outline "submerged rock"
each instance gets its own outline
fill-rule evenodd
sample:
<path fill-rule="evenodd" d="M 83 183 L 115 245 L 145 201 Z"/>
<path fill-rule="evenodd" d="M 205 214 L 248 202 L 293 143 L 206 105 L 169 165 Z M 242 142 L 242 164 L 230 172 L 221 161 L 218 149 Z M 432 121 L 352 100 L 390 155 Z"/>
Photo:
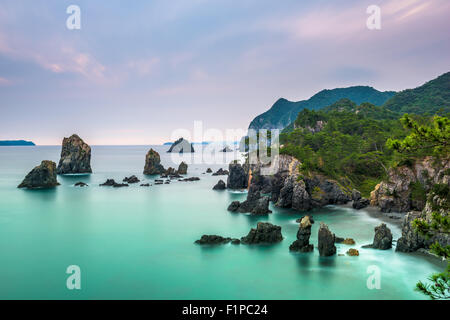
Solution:
<path fill-rule="evenodd" d="M 332 233 L 329 229 L 327 225 L 321 222 L 318 234 L 318 247 L 320 256 L 331 256 L 336 254 L 335 237 L 334 233 Z"/>
<path fill-rule="evenodd" d="M 211 175 L 213 176 L 228 175 L 229 175 L 229 171 L 227 170 L 223 170 L 221 167 L 220 169 Z M 207 171 L 208 172 L 212 172 L 212 171 L 209 167 Z M 208 171 L 209 170 L 211 171 Z"/>
<path fill-rule="evenodd" d="M 47 160 L 43 160 L 39 166 L 37 166 L 30 171 L 22 182 L 18 187 L 19 188 L 37 189 L 40 188 L 50 188 L 55 187 L 59 185 L 56 175 L 56 165 L 54 162 Z"/>
<path fill-rule="evenodd" d="M 101 186 L 111 186 L 115 188 L 123 187 L 127 187 L 130 185 L 126 184 L 114 182 L 116 181 L 113 179 L 107 179 L 105 183 L 98 185 Z"/>
<path fill-rule="evenodd" d="M 375 249 L 386 250 L 392 248 L 392 238 L 393 240 L 392 234 L 390 230 L 386 225 L 386 224 L 383 223 L 376 227 L 375 228 L 375 234 L 374 239 L 372 244 L 363 246 L 363 248 L 371 248 Z"/>
<path fill-rule="evenodd" d="M 256 229 L 252 228 L 247 236 L 241 238 L 241 243 L 246 244 L 251 244 L 272 243 L 276 243 L 282 241 L 283 239 L 281 232 L 281 227 L 265 222 L 258 222 Z"/>
<path fill-rule="evenodd" d="M 90 146 L 83 141 L 78 135 L 74 134 L 68 138 L 64 138 L 62 143 L 62 147 L 61 156 L 57 169 L 57 174 L 68 174 L 89 173 L 93 173 L 90 164 L 91 154 L 91 150 Z"/>
<path fill-rule="evenodd" d="M 233 239 L 229 237 L 224 237 L 216 235 L 203 235 L 200 239 L 195 241 L 196 244 L 205 245 L 217 245 L 229 243 L 237 244 L 241 243 L 239 239 Z"/>
<path fill-rule="evenodd" d="M 195 152 L 195 151 L 192 144 L 184 138 L 179 138 L 178 140 L 173 143 L 167 152 L 169 153 L 173 152 L 178 153 L 191 153 Z"/>
<path fill-rule="evenodd" d="M 227 181 L 227 188 L 230 189 L 246 189 L 248 186 L 248 176 L 243 166 L 234 160 L 233 162 L 229 164 L 229 175 Z"/>
<path fill-rule="evenodd" d="M 144 183 L 146 184 L 142 184 L 139 186 L 144 187 L 148 187 L 152 186 L 148 183 Z"/>
<path fill-rule="evenodd" d="M 347 251 L 347 255 L 352 256 L 359 256 L 359 251 L 357 249 L 351 248 Z"/>
<path fill-rule="evenodd" d="M 350 238 L 344 238 L 346 239 L 339 237 L 335 237 L 335 243 L 340 243 L 348 245 L 354 245 L 355 243 L 354 239 Z"/>
<path fill-rule="evenodd" d="M 188 166 L 185 162 L 181 162 L 179 165 L 177 172 L 178 175 L 185 175 L 187 174 Z"/>
<path fill-rule="evenodd" d="M 165 171 L 164 167 L 159 163 L 161 162 L 159 153 L 152 149 L 150 149 L 146 155 L 146 158 L 145 165 L 143 173 L 146 175 L 150 175 L 161 174 L 165 172 Z"/>
<path fill-rule="evenodd" d="M 300 224 L 299 229 L 297 233 L 297 240 L 295 240 L 289 247 L 290 251 L 303 252 L 309 252 L 313 251 L 314 247 L 313 245 L 309 243 L 309 241 L 311 233 L 311 229 L 312 225 L 315 222 L 308 216 L 304 216 L 300 222 Z"/>
<path fill-rule="evenodd" d="M 123 182 L 126 182 L 130 184 L 138 183 L 141 181 L 134 175 L 133 175 L 129 177 L 125 177 L 123 180 Z"/>
<path fill-rule="evenodd" d="M 79 187 L 84 187 L 88 186 L 86 183 L 82 182 L 78 182 L 74 184 L 74 186 Z"/>
<path fill-rule="evenodd" d="M 224 181 L 223 180 L 219 180 L 217 184 L 213 187 L 213 190 L 224 190 L 226 189 L 226 185 Z"/>
<path fill-rule="evenodd" d="M 180 179 L 179 181 L 187 182 L 198 181 L 201 179 L 198 177 L 190 177 L 188 178 Z"/>

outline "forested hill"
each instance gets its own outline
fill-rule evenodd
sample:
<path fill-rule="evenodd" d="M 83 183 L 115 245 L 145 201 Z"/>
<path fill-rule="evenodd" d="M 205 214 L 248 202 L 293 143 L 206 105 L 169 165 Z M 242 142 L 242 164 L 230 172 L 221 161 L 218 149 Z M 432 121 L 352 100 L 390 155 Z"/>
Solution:
<path fill-rule="evenodd" d="M 386 102 L 384 105 L 387 109 L 397 112 L 404 113 L 427 114 L 434 114 L 439 111 L 446 113 L 450 113 L 450 72 L 448 72 L 435 79 L 430 81 L 419 87 L 402 91 L 398 93 Z"/>
<path fill-rule="evenodd" d="M 381 92 L 369 86 L 352 86 L 354 87 L 331 89 L 333 90 L 323 90 L 313 96 L 309 99 L 296 102 L 292 102 L 282 98 L 277 101 L 269 110 L 255 118 L 251 123 L 249 129 L 269 129 L 276 128 L 281 129 L 286 127 L 294 121 L 300 111 L 306 108 L 313 110 L 317 110 L 330 105 L 344 98 L 350 99 L 358 104 L 365 102 L 371 103 L 375 105 L 382 105 L 396 93 L 392 91 Z"/>

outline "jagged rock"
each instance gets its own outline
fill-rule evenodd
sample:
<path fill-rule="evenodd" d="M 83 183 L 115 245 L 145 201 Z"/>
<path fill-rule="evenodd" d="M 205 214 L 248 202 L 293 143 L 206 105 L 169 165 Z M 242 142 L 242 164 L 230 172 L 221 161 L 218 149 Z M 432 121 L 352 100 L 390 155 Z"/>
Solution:
<path fill-rule="evenodd" d="M 219 180 L 217 184 L 213 187 L 213 190 L 222 190 L 226 189 L 226 185 L 224 181 L 223 180 Z"/>
<path fill-rule="evenodd" d="M 176 171 L 174 168 L 170 167 L 166 170 L 165 170 L 164 174 L 163 172 L 164 177 L 169 177 L 167 176 L 173 175 L 177 172 Z"/>
<path fill-rule="evenodd" d="M 241 243 L 241 240 L 239 239 L 232 239 L 231 243 L 235 245 L 237 245 Z"/>
<path fill-rule="evenodd" d="M 303 252 L 309 252 L 313 251 L 314 246 L 311 244 L 309 244 L 309 240 L 311 233 L 311 227 L 314 222 L 309 216 L 304 216 L 300 222 L 300 224 L 299 229 L 297 233 L 297 240 L 295 240 L 289 247 L 290 251 Z"/>
<path fill-rule="evenodd" d="M 146 155 L 146 158 L 145 165 L 143 173 L 146 175 L 150 175 L 161 174 L 165 172 L 165 171 L 164 167 L 159 163 L 161 162 L 159 153 L 152 149 L 150 149 Z"/>
<path fill-rule="evenodd" d="M 353 201 L 352 206 L 355 209 L 359 210 L 364 208 L 370 205 L 370 200 L 362 197 L 362 198 Z"/>
<path fill-rule="evenodd" d="M 354 189 L 353 188 L 352 193 L 351 200 L 353 201 L 357 201 L 361 199 L 361 197 L 362 197 L 360 192 L 358 190 Z"/>
<path fill-rule="evenodd" d="M 269 203 L 270 199 L 266 196 L 261 196 L 260 192 L 255 188 L 250 187 L 247 197 L 247 200 L 243 201 L 242 203 L 238 201 L 233 201 L 228 208 L 228 211 L 234 212 L 245 213 L 250 213 L 256 215 L 263 215 L 273 212 L 269 208 Z"/>
<path fill-rule="evenodd" d="M 142 184 L 139 186 L 144 187 L 148 187 L 152 186 L 148 183 L 144 183 L 146 184 Z"/>
<path fill-rule="evenodd" d="M 177 174 L 181 175 L 185 175 L 187 174 L 188 166 L 185 162 L 181 162 L 178 168 L 177 173 Z"/>
<path fill-rule="evenodd" d="M 212 169 L 210 168 L 209 167 L 206 171 L 206 173 L 212 173 Z"/>
<path fill-rule="evenodd" d="M 240 202 L 238 201 L 234 201 L 229 205 L 227 210 L 231 212 L 237 212 L 240 206 Z"/>
<path fill-rule="evenodd" d="M 125 177 L 123 180 L 123 182 L 126 182 L 130 184 L 138 183 L 141 181 L 134 175 L 133 175 L 129 177 Z"/>
<path fill-rule="evenodd" d="M 298 175 L 291 175 L 285 179 L 284 184 L 279 193 L 278 201 L 276 204 L 277 206 L 287 208 L 292 208 L 301 211 L 306 211 L 311 209 L 311 204 L 310 197 L 306 189 L 305 184 L 303 180 L 298 180 Z"/>
<path fill-rule="evenodd" d="M 229 175 L 227 181 L 227 188 L 230 189 L 246 189 L 248 185 L 248 176 L 243 166 L 235 161 L 229 164 Z"/>
<path fill-rule="evenodd" d="M 259 222 L 256 229 L 252 228 L 247 236 L 241 238 L 241 243 L 246 244 L 274 243 L 282 241 L 283 239 L 281 232 L 281 227 L 274 225 L 270 223 Z"/>
<path fill-rule="evenodd" d="M 84 187 L 88 186 L 86 183 L 82 182 L 78 182 L 74 184 L 74 186 L 79 187 Z"/>
<path fill-rule="evenodd" d="M 363 248 L 370 248 L 384 250 L 390 249 L 392 246 L 392 234 L 390 230 L 386 225 L 386 224 L 383 223 L 376 227 L 375 228 L 375 234 L 374 239 L 372 244 L 363 246 Z"/>
<path fill-rule="evenodd" d="M 321 207 L 330 204 L 346 204 L 351 198 L 351 191 L 341 185 L 335 180 L 329 179 L 319 175 L 315 175 L 315 176 L 302 179 L 305 181 L 306 189 L 311 199 L 311 207 Z"/>
<path fill-rule="evenodd" d="M 359 251 L 356 249 L 352 248 L 348 250 L 347 253 L 350 256 L 359 256 Z"/>
<path fill-rule="evenodd" d="M 309 220 L 311 224 L 315 224 L 313 223 L 315 222 L 312 216 L 310 215 L 308 215 Z M 307 216 L 303 216 L 299 218 L 295 221 L 298 223 L 301 223 L 304 217 L 305 217 Z"/>
<path fill-rule="evenodd" d="M 62 146 L 61 157 L 56 171 L 58 175 L 59 174 L 66 174 L 89 173 L 93 173 L 90 164 L 91 154 L 91 150 L 90 146 L 85 143 L 78 135 L 75 134 L 70 137 L 63 139 Z"/>
<path fill-rule="evenodd" d="M 19 188 L 37 189 L 40 188 L 50 188 L 55 187 L 59 185 L 56 175 L 56 165 L 54 162 L 47 160 L 43 160 L 39 166 L 37 166 L 30 171 L 22 182 L 18 187 Z"/>
<path fill-rule="evenodd" d="M 212 174 L 212 176 L 228 175 L 229 175 L 229 171 L 227 170 L 223 170 L 221 167 L 219 170 Z M 213 172 L 211 171 L 213 170 L 209 169 L 210 171 L 208 172 Z"/>
<path fill-rule="evenodd" d="M 115 188 L 123 187 L 127 187 L 130 185 L 126 184 L 114 182 L 116 181 L 113 179 L 107 179 L 105 183 L 99 185 L 102 186 L 111 186 Z"/>
<path fill-rule="evenodd" d="M 167 152 L 169 153 L 173 152 L 180 153 L 191 153 L 195 152 L 195 151 L 192 144 L 184 138 L 180 138 L 174 142 L 171 146 Z"/>
<path fill-rule="evenodd" d="M 224 244 L 228 243 L 232 241 L 232 239 L 228 237 L 226 238 L 216 235 L 202 235 L 201 239 L 195 241 L 196 244 L 205 245 L 213 245 Z"/>
<path fill-rule="evenodd" d="M 331 256 L 336 254 L 335 237 L 334 233 L 332 233 L 329 229 L 327 225 L 321 222 L 320 227 L 318 233 L 318 247 L 320 256 Z"/>

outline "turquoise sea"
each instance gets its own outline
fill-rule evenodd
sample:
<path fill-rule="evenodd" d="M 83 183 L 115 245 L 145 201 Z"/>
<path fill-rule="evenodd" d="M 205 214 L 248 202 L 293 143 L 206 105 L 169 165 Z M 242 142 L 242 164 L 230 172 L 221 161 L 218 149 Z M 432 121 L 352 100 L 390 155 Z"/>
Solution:
<path fill-rule="evenodd" d="M 312 229 L 311 243 L 317 246 L 317 233 L 320 221 L 324 221 L 337 236 L 355 238 L 356 246 L 337 245 L 340 254 L 352 246 L 360 250 L 360 257 L 339 256 L 320 258 L 317 250 L 308 254 L 291 254 L 288 249 L 296 234 L 299 225 L 295 221 L 302 213 L 270 207 L 274 213 L 266 217 L 255 217 L 227 212 L 227 207 L 231 201 L 245 199 L 246 193 L 211 190 L 218 180 L 226 178 L 202 174 L 208 166 L 215 170 L 226 165 L 189 165 L 188 176 L 198 176 L 202 180 L 195 182 L 173 182 L 169 185 L 154 185 L 148 188 L 137 185 L 118 189 L 97 186 L 109 177 L 118 181 L 135 173 L 143 182 L 157 178 L 142 176 L 146 152 L 150 146 L 93 146 L 92 151 L 93 175 L 57 177 L 62 185 L 52 190 L 21 190 L 16 188 L 27 173 L 42 160 L 59 161 L 60 147 L 0 147 L 0 299 L 422 299 L 422 295 L 413 291 L 416 281 L 425 279 L 430 273 L 442 271 L 442 265 L 436 261 L 417 255 L 367 249 L 361 249 L 361 245 L 371 243 L 375 226 L 381 222 L 366 211 L 334 206 L 313 211 L 315 222 Z M 203 234 L 215 234 L 233 237 L 242 237 L 259 221 L 267 221 L 281 226 L 284 239 L 280 244 L 265 246 L 228 245 L 213 247 L 201 247 L 193 243 Z M 77 264 L 81 269 L 81 290 L 67 290 L 66 285 L 66 267 Z M 380 269 L 380 289 L 368 289 L 367 280 L 373 267 Z M 164 167 L 173 166 L 167 153 L 168 146 L 152 146 L 160 153 Z M 396 240 L 400 235 L 400 228 L 388 223 Z M 89 184 L 88 188 L 77 188 L 72 185 L 80 180 Z"/>

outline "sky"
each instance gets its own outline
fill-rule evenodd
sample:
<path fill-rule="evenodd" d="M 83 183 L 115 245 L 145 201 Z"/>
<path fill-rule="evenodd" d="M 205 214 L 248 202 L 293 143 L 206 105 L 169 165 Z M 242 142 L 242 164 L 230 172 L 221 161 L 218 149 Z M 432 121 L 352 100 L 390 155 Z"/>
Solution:
<path fill-rule="evenodd" d="M 26 139 L 42 145 L 58 145 L 64 137 L 76 133 L 91 145 L 157 144 L 173 140 L 179 129 L 193 130 L 195 121 L 201 121 L 204 130 L 246 129 L 253 118 L 268 109 L 280 96 L 292 101 L 305 100 L 320 90 L 355 85 L 370 85 L 379 90 L 401 90 L 418 86 L 450 70 L 450 0 L 337 0 L 333 1 L 265 0 L 165 0 L 103 1 L 81 0 L 40 0 L 30 1 L 2 0 L 0 4 L 0 140 Z M 381 8 L 381 30 L 371 30 L 365 25 L 369 15 L 366 10 L 372 4 Z M 69 16 L 65 11 L 69 5 L 79 5 L 81 29 L 69 30 L 65 24 Z"/>

